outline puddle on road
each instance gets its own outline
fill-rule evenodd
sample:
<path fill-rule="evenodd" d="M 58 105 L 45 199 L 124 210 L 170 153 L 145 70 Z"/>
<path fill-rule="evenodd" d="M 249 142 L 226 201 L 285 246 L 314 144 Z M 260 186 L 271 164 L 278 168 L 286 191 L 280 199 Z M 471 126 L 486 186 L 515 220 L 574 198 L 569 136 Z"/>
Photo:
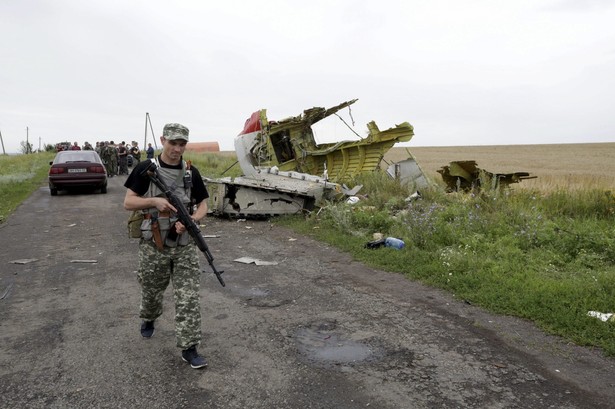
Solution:
<path fill-rule="evenodd" d="M 261 288 L 251 287 L 253 288 L 238 288 L 235 292 L 241 296 L 246 297 L 265 297 L 270 295 L 270 290 Z"/>
<path fill-rule="evenodd" d="M 294 302 L 290 299 L 272 296 L 272 292 L 270 289 L 253 287 L 249 288 L 240 288 L 234 287 L 233 292 L 244 298 L 246 305 L 262 308 L 274 308 L 283 306 Z"/>
<path fill-rule="evenodd" d="M 267 296 L 270 294 L 270 290 L 266 289 L 254 288 L 250 288 L 247 293 L 246 295 L 248 295 L 256 297 L 262 297 Z"/>
<path fill-rule="evenodd" d="M 333 331 L 336 327 L 335 322 L 328 321 L 314 323 L 307 327 L 300 328 L 296 334 L 296 341 L 300 354 L 304 356 L 307 360 L 317 365 L 327 366 L 334 365 L 344 365 L 357 364 L 372 360 L 376 357 L 377 353 L 373 348 L 368 345 L 347 338 Z"/>

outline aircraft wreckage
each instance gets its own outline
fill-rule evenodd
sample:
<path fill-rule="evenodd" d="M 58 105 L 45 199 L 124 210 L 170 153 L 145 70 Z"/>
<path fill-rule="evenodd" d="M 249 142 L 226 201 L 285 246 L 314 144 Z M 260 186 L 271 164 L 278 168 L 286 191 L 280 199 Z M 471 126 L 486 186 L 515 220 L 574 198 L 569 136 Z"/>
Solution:
<path fill-rule="evenodd" d="M 300 115 L 277 121 L 268 120 L 265 108 L 255 112 L 246 120 L 243 130 L 234 140 L 235 150 L 244 176 L 234 178 L 206 179 L 210 193 L 209 211 L 215 215 L 240 217 L 281 215 L 313 210 L 328 200 L 340 199 L 347 195 L 354 195 L 360 187 L 351 190 L 340 184 L 359 174 L 379 169 L 384 155 L 395 143 L 409 141 L 414 135 L 413 126 L 406 122 L 381 132 L 373 120 L 367 124 L 368 136 L 358 141 L 344 141 L 333 143 L 317 144 L 311 126 L 317 122 L 355 103 L 357 98 L 330 108 L 315 107 L 306 110 Z"/>
<path fill-rule="evenodd" d="M 446 186 L 448 192 L 460 191 L 465 192 L 480 190 L 486 190 L 498 188 L 506 188 L 515 183 L 519 183 L 523 180 L 537 178 L 537 176 L 532 176 L 527 172 L 499 173 L 493 173 L 477 167 L 477 162 L 473 160 L 467 161 L 458 161 L 450 162 L 448 166 L 444 166 L 440 169 L 436 171 L 441 174 Z M 483 186 L 486 182 L 490 186 Z"/>

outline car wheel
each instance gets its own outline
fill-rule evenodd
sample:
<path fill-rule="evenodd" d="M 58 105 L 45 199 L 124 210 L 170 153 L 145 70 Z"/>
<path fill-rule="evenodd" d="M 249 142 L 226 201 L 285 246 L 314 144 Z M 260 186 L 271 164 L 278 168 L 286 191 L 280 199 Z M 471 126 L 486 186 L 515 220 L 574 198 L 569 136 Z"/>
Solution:
<path fill-rule="evenodd" d="M 100 190 L 101 194 L 106 194 L 107 192 L 107 186 L 102 186 Z"/>
<path fill-rule="evenodd" d="M 53 187 L 50 187 L 50 192 L 51 196 L 57 196 L 58 192 L 58 189 Z"/>

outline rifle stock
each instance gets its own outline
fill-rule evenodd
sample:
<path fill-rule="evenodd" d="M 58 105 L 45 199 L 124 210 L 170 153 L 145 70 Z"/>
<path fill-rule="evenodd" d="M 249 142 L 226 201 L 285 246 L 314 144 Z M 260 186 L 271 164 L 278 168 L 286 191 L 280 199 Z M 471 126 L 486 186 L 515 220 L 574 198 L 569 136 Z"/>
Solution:
<path fill-rule="evenodd" d="M 218 271 L 213 262 L 214 259 L 202 235 L 199 227 L 190 216 L 189 212 L 185 206 L 177 196 L 171 191 L 163 180 L 159 176 L 156 164 L 153 162 L 146 170 L 147 174 L 152 182 L 163 192 L 167 199 L 177 210 L 177 215 L 178 219 L 185 227 L 190 236 L 193 238 L 198 248 L 204 255 L 217 278 L 220 284 L 225 288 L 225 283 L 221 275 L 225 271 Z"/>

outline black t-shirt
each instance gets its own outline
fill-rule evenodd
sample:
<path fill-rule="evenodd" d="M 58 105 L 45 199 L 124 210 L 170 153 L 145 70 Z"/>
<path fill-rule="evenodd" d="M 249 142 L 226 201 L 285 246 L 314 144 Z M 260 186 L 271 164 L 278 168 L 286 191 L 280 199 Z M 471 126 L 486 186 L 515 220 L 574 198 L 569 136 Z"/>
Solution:
<path fill-rule="evenodd" d="M 144 172 L 151 164 L 150 160 L 145 160 L 147 161 L 140 162 L 135 166 L 125 182 L 124 186 L 141 196 L 145 195 L 149 188 L 151 182 L 148 176 Z M 191 196 L 195 201 L 196 205 L 209 197 L 207 189 L 197 168 L 191 165 L 190 169 L 192 173 L 192 181 Z M 158 161 L 161 167 L 172 169 L 182 169 L 182 164 L 174 165 L 169 165 L 163 162 L 159 155 L 158 157 Z"/>
<path fill-rule="evenodd" d="M 140 151 L 138 147 L 131 147 L 129 151 L 130 154 L 139 160 L 140 158 Z"/>

